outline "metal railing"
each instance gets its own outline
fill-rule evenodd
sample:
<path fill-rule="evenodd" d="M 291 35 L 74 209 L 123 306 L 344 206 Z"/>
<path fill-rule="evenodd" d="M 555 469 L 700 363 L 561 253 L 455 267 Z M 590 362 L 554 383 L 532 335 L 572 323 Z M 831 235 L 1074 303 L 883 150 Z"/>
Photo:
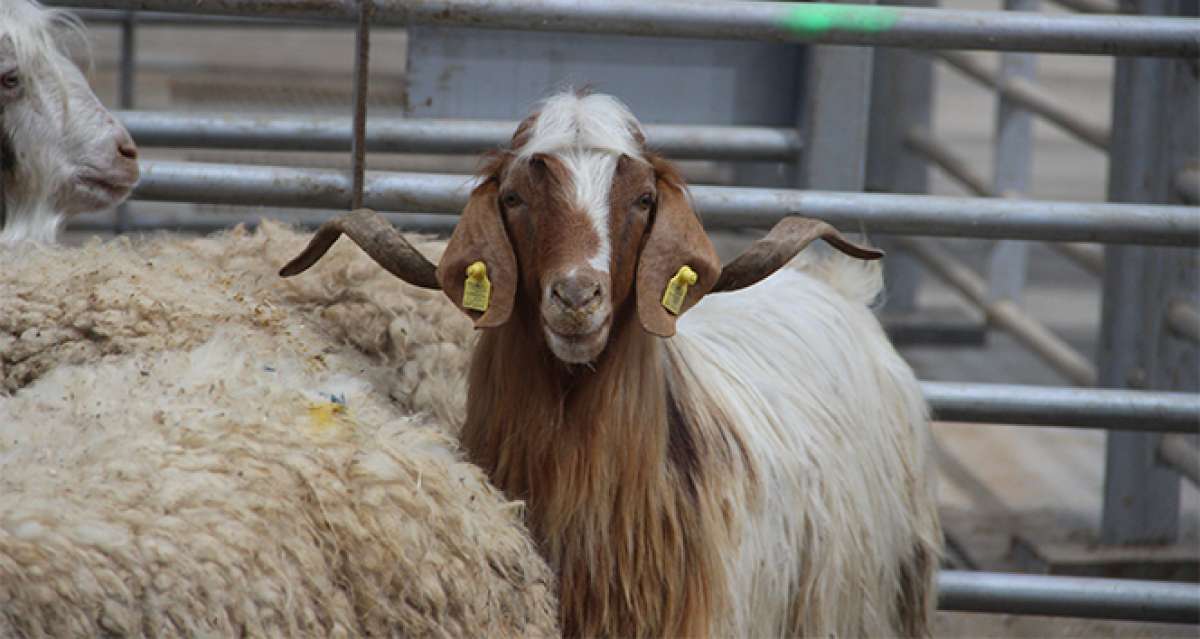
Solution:
<path fill-rule="evenodd" d="M 115 114 L 129 130 L 140 146 L 287 151 L 313 151 L 342 152 L 351 150 L 353 137 L 352 118 L 343 116 L 205 114 L 137 111 L 123 111 Z M 647 143 L 657 151 L 679 159 L 794 161 L 800 149 L 800 139 L 796 129 L 746 126 L 646 125 Z M 389 153 L 474 154 L 505 146 L 518 124 L 514 121 L 490 120 L 376 118 L 367 123 L 365 140 L 367 151 Z"/>
<path fill-rule="evenodd" d="M 1194 624 L 1200 622 L 1200 585 L 1138 580 L 1053 576 L 967 571 L 943 571 L 938 575 L 939 605 L 940 610 L 1113 619 Z"/>
<path fill-rule="evenodd" d="M 1013 425 L 1045 426 L 1149 432 L 1195 433 L 1200 422 L 1200 395 L 1194 393 L 1134 391 L 1119 389 L 1073 388 L 1022 385 L 922 382 L 923 393 L 936 420 Z"/>
<path fill-rule="evenodd" d="M 938 168 L 970 192 L 983 197 L 1020 197 L 1027 189 L 1032 142 L 1028 126 L 1029 116 L 1037 115 L 1099 151 L 1115 151 L 1110 161 L 1110 201 L 1197 201 L 1196 102 L 1194 68 L 1127 59 L 1118 61 L 1112 128 L 1089 122 L 1033 83 L 1032 63 L 1023 67 L 1005 53 L 998 73 L 987 69 L 974 56 L 942 50 L 933 57 L 996 92 L 998 107 L 994 182 L 975 173 L 965 160 L 927 133 L 920 122 L 901 139 L 913 156 Z M 1104 280 L 1105 298 L 1099 366 L 1094 366 L 1017 306 L 1026 266 L 1025 247 L 1015 243 L 998 242 L 990 259 L 990 286 L 959 261 L 929 242 L 909 241 L 901 244 L 987 315 L 990 323 L 1013 334 L 1022 344 L 1073 383 L 1148 387 L 1171 385 L 1196 386 L 1196 375 L 1166 368 L 1189 365 L 1160 354 L 1162 348 L 1193 349 L 1200 338 L 1200 316 L 1195 309 L 1195 283 L 1184 274 L 1197 266 L 1194 257 L 1153 258 L 1146 250 L 1110 248 L 1104 251 L 1119 260 L 1106 269 L 1106 258 L 1091 247 L 1062 244 L 1047 245 Z M 1178 514 L 1178 476 L 1158 470 L 1166 467 L 1194 480 L 1197 469 L 1180 461 L 1195 458 L 1195 448 L 1175 436 L 1160 439 L 1154 434 L 1117 433 L 1109 438 L 1102 537 L 1108 542 L 1156 542 L 1173 536 Z M 1120 8 L 1134 14 L 1175 11 L 1197 15 L 1182 2 L 1124 2 Z M 1112 13 L 1119 8 L 1088 0 L 1059 2 L 1081 11 Z M 1005 10 L 1037 11 L 1038 0 L 1004 0 Z M 1192 346 L 1156 346 L 1165 339 L 1183 340 Z M 1024 111 L 1024 132 L 1011 130 Z M 1150 304 L 1143 316 L 1128 306 Z M 1183 123 L 1168 135 L 1166 122 Z M 1026 173 L 1013 183 L 1014 167 Z M 1146 175 L 1166 174 L 1163 183 Z M 1197 432 L 1198 423 L 1183 432 Z M 1123 522 L 1126 512 L 1135 523 Z"/>
<path fill-rule="evenodd" d="M 766 227 L 799 210 L 850 231 L 865 227 L 884 233 L 988 238 L 1043 239 L 1153 245 L 1200 246 L 1200 217 L 1188 206 L 1061 202 L 781 189 L 699 186 L 690 187 L 694 204 L 709 228 Z M 342 209 L 350 205 L 353 180 L 341 170 L 158 161 L 146 161 L 134 197 L 140 200 L 312 208 Z M 364 204 L 380 210 L 457 214 L 465 204 L 475 178 L 463 175 L 393 172 L 367 172 Z"/>
<path fill-rule="evenodd" d="M 373 25 L 405 26 L 418 24 L 480 28 L 647 36 L 905 47 L 930 49 L 1007 50 L 1034 52 L 1140 56 L 1197 57 L 1200 53 L 1195 24 L 1183 19 L 1153 17 L 1015 14 L 866 5 L 767 2 L 699 3 L 679 1 L 595 0 L 374 0 Z M 47 4 L 87 8 L 171 12 L 212 15 L 353 21 L 357 19 L 357 3 L 338 0 L 227 0 L 200 3 L 193 0 L 57 0 Z"/>

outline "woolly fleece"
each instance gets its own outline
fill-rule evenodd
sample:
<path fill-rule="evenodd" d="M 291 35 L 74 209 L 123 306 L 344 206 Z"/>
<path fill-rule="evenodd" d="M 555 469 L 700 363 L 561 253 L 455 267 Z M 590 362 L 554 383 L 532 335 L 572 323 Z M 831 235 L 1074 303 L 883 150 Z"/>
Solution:
<path fill-rule="evenodd" d="M 507 502 L 458 451 L 442 420 L 462 401 L 431 390 L 462 388 L 460 357 L 470 345 L 470 326 L 440 295 L 405 287 L 349 246 L 338 246 L 315 276 L 280 282 L 273 271 L 302 245 L 304 237 L 269 223 L 260 230 L 191 241 L 167 237 L 89 245 L 83 248 L 31 247 L 0 253 L 0 359 L 7 396 L 0 395 L 0 636 L 519 636 L 557 634 L 554 578 L 527 537 L 518 504 Z"/>
<path fill-rule="evenodd" d="M 464 417 L 465 372 L 474 342 L 472 326 L 440 292 L 411 287 L 387 273 L 347 240 L 339 241 L 317 268 L 298 278 L 281 279 L 276 271 L 304 246 L 310 236 L 266 220 L 254 234 L 241 229 L 196 240 L 163 234 L 143 240 L 94 241 L 80 248 L 27 244 L 0 251 L 0 370 L 0 395 L 23 387 L 58 365 L 86 363 L 129 353 L 196 348 L 223 325 L 274 334 L 295 322 L 307 322 L 320 333 L 321 344 L 337 347 L 347 343 L 390 370 L 371 381 L 407 411 L 428 412 L 444 425 L 460 425 Z M 433 259 L 439 258 L 445 243 L 413 237 L 414 245 Z"/>

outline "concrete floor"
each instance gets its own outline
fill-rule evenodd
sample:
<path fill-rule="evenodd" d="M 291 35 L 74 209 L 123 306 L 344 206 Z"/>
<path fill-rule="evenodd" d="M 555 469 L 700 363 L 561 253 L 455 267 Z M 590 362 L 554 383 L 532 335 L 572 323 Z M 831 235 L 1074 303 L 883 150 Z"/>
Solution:
<path fill-rule="evenodd" d="M 347 114 L 353 34 L 338 30 L 198 30 L 144 27 L 139 33 L 138 108 L 152 109 L 321 112 Z M 941 494 L 946 513 L 961 520 L 994 516 L 999 509 L 1012 515 L 1014 527 L 1031 518 L 1071 535 L 1093 536 L 1100 515 L 1105 435 L 1100 431 L 951 424 L 937 424 L 936 433 L 949 465 L 959 471 L 944 473 Z M 1099 322 L 1099 280 L 1039 245 L 1033 247 L 1023 307 L 1089 357 L 1093 357 Z M 922 379 L 932 380 L 1066 385 L 1065 380 L 1006 336 L 993 332 L 985 348 L 908 348 L 903 351 Z M 1042 121 L 1036 124 L 1032 198 L 1102 202 L 1105 196 L 1106 157 Z M 979 174 L 990 177 L 994 97 L 950 68 L 938 66 L 934 133 L 964 155 Z M 1038 59 L 1038 81 L 1089 121 L 1108 123 L 1113 59 L 1101 57 L 1044 55 Z M 1126 636 L 1186 634 L 1195 630 L 1133 624 L 1077 622 L 1041 623 L 1038 619 L 990 615 L 941 615 L 939 629 L 941 636 Z M 402 108 L 406 42 L 402 31 L 377 31 L 372 64 L 372 114 L 399 114 Z M 117 31 L 109 26 L 92 29 L 96 88 L 106 104 L 114 103 Z M 271 154 L 146 150 L 144 158 L 226 161 L 271 161 Z M 470 170 L 472 159 L 445 164 L 428 158 L 372 157 L 372 167 Z M 953 292 L 926 277 L 920 292 L 920 304 L 932 307 L 956 306 L 972 312 Z M 1200 493 L 1186 484 L 1182 501 L 1190 540 L 1200 526 Z M 988 242 L 952 241 L 953 251 L 981 271 Z M 192 208 L 135 203 L 136 214 L 181 215 Z M 966 195 L 962 189 L 934 170 L 931 189 L 936 194 Z M 995 10 L 997 0 L 945 0 L 944 7 Z M 341 158 L 299 156 L 300 161 L 341 164 Z M 195 207 L 206 214 L 241 212 L 245 209 Z M 973 53 L 994 66 L 997 54 Z M 1002 552 L 996 566 L 1004 567 Z"/>

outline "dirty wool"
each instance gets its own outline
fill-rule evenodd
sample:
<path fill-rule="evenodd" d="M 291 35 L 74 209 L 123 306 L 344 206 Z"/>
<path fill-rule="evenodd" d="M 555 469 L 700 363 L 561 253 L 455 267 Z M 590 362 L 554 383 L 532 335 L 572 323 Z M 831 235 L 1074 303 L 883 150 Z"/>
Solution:
<path fill-rule="evenodd" d="M 187 240 L 169 236 L 68 247 L 24 246 L 0 252 L 0 470 L 0 636 L 541 636 L 558 634 L 554 579 L 523 527 L 521 505 L 505 500 L 475 467 L 463 462 L 449 425 L 460 423 L 462 379 L 471 342 L 469 323 L 439 295 L 400 284 L 351 246 L 337 246 L 319 277 L 282 281 L 274 273 L 305 237 L 269 222 L 258 230 Z M 424 241 L 417 246 L 436 259 L 440 245 Z"/>

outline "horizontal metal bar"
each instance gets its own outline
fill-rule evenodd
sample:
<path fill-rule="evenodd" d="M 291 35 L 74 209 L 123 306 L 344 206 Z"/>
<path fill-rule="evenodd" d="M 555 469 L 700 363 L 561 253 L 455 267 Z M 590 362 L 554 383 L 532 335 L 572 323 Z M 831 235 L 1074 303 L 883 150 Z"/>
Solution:
<path fill-rule="evenodd" d="M 189 28 L 313 28 L 346 30 L 355 26 L 350 22 L 319 19 L 282 19 L 267 17 L 239 17 L 215 15 L 195 15 L 170 12 L 134 11 L 139 26 L 155 26 Z M 73 12 L 87 24 L 119 24 L 124 22 L 129 12 L 122 10 L 90 9 L 74 9 Z M 79 6 L 81 3 L 61 2 L 63 6 Z M 402 25 L 389 25 L 397 27 Z"/>
<path fill-rule="evenodd" d="M 939 610 L 955 611 L 1078 617 L 1103 619 L 1179 623 L 1200 623 L 1200 584 L 1175 582 L 1018 574 L 1007 573 L 945 570 L 938 575 Z"/>
<path fill-rule="evenodd" d="M 1173 300 L 1168 304 L 1166 317 L 1168 326 L 1174 334 L 1194 342 L 1200 342 L 1200 314 L 1194 306 L 1182 300 Z"/>
<path fill-rule="evenodd" d="M 1081 13 L 1104 14 L 1116 13 L 1117 9 L 1114 5 L 1098 0 L 1050 0 L 1053 2 L 1064 7 Z"/>
<path fill-rule="evenodd" d="M 1159 443 L 1158 455 L 1163 464 L 1175 470 L 1188 479 L 1195 485 L 1200 485 L 1200 450 L 1184 435 L 1176 433 L 1163 435 Z"/>
<path fill-rule="evenodd" d="M 1052 16 L 1029 12 L 997 12 L 820 3 L 646 1 L 642 0 L 378 0 L 374 25 L 425 24 L 465 27 L 669 37 L 706 38 L 949 49 L 1017 50 L 1042 52 L 1193 57 L 1200 55 L 1197 20 L 1154 17 L 1068 15 Z M 342 0 L 54 0 L 51 4 L 79 7 L 286 18 L 353 20 L 355 3 Z"/>
<path fill-rule="evenodd" d="M 124 111 L 115 113 L 141 146 L 271 150 L 276 151 L 349 151 L 353 119 L 339 116 L 207 114 L 137 111 Z M 792 161 L 800 151 L 800 139 L 796 129 L 742 126 L 648 125 L 645 129 L 650 147 L 673 158 L 728 160 Z M 480 120 L 371 118 L 367 127 L 367 148 L 370 152 L 472 154 L 500 147 L 508 143 L 518 124 L 514 121 Z"/>
<path fill-rule="evenodd" d="M 967 266 L 930 241 L 911 238 L 897 238 L 898 242 L 915 256 L 937 276 L 956 289 L 987 316 L 989 323 L 1007 332 L 1025 346 L 1034 354 L 1075 384 L 1090 386 L 1095 384 L 1097 373 L 1090 361 L 1009 299 L 993 300 L 989 297 L 986 283 Z"/>
<path fill-rule="evenodd" d="M 258 228 L 262 216 L 233 217 L 222 215 L 198 219 L 191 217 L 180 219 L 131 219 L 125 228 L 126 232 L 152 232 L 163 231 L 206 234 L 230 229 L 240 224 L 249 229 Z M 458 219 L 450 216 L 409 213 L 383 213 L 393 225 L 406 232 L 448 235 L 453 229 Z M 65 232 L 102 233 L 112 233 L 112 223 L 90 220 L 80 216 L 71 218 L 66 227 Z M 329 219 L 330 215 L 289 216 L 285 221 L 289 226 L 313 230 Z"/>
<path fill-rule="evenodd" d="M 935 419 L 945 421 L 978 422 L 984 423 L 1155 432 L 1195 433 L 1200 431 L 1200 394 L 1181 392 L 1162 392 L 1021 385 L 935 382 L 922 382 L 922 389 Z"/>
<path fill-rule="evenodd" d="M 990 70 L 968 54 L 947 51 L 934 54 L 941 60 L 971 78 L 994 90 L 1033 113 L 1037 114 L 1099 150 L 1107 153 L 1110 143 L 1109 128 L 1080 119 L 1069 106 L 1061 103 L 1034 84 L 1021 78 L 1004 79 L 997 73 Z"/>
<path fill-rule="evenodd" d="M 696 206 L 709 228 L 767 227 L 786 215 L 798 213 L 827 220 L 842 229 L 901 234 L 1194 246 L 1200 245 L 1200 213 L 1192 206 L 1060 202 L 886 194 L 695 186 L 690 189 Z M 347 206 L 351 186 L 349 172 L 336 170 L 159 161 L 145 161 L 134 197 L 141 200 L 337 209 Z M 462 175 L 368 172 L 364 204 L 377 210 L 456 213 L 464 206 L 475 178 Z"/>

